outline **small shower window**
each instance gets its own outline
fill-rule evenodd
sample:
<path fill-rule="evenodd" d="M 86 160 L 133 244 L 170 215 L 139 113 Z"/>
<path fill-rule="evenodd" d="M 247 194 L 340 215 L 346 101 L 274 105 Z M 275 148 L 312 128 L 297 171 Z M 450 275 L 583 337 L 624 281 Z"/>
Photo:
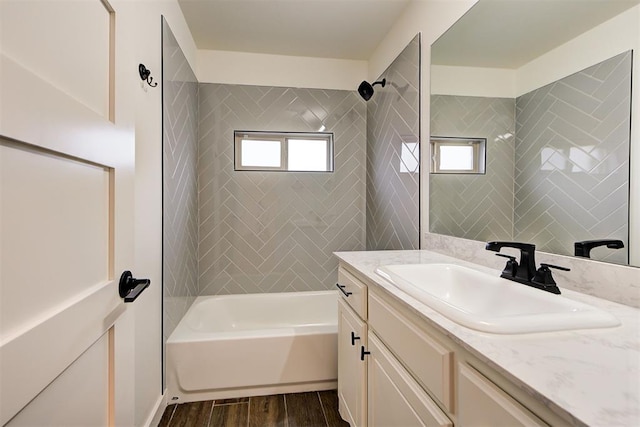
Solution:
<path fill-rule="evenodd" d="M 324 132 L 306 133 L 277 132 L 234 131 L 235 145 L 235 170 L 242 171 L 284 171 L 307 172 L 333 172 L 333 134 Z"/>
<path fill-rule="evenodd" d="M 482 138 L 461 138 L 439 137 L 432 137 L 430 142 L 431 146 L 431 174 L 485 174 L 486 145 L 486 139 Z"/>

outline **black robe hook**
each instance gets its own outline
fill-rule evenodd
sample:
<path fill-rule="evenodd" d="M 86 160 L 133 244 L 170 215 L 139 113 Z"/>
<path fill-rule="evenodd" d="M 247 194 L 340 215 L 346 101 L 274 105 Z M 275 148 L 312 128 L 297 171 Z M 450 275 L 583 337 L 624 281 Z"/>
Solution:
<path fill-rule="evenodd" d="M 139 74 L 142 80 L 145 80 L 150 87 L 155 87 L 157 86 L 157 82 L 153 82 L 153 77 L 150 76 L 151 72 L 151 71 L 146 68 L 144 64 L 139 64 Z"/>

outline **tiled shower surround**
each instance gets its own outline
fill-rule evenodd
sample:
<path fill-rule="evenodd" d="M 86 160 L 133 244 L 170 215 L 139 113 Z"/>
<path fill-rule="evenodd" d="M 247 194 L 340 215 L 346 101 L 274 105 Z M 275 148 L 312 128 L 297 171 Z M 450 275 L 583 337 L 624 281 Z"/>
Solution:
<path fill-rule="evenodd" d="M 376 84 L 374 96 L 367 102 L 367 193 L 366 243 L 367 250 L 398 249 L 419 249 L 419 170 L 417 166 L 419 162 L 419 132 L 420 38 L 418 34 L 378 79 L 386 78 L 386 84 L 384 88 Z"/>
<path fill-rule="evenodd" d="M 385 72 L 387 88 L 376 87 L 376 94 L 368 104 L 354 91 L 349 91 L 198 83 L 167 24 L 163 23 L 164 36 L 163 57 L 163 110 L 164 130 L 163 153 L 163 212 L 164 338 L 169 336 L 196 296 L 203 295 L 321 290 L 332 288 L 337 280 L 337 264 L 332 251 L 363 250 L 368 237 L 375 249 L 418 248 L 419 218 L 418 170 L 401 161 L 402 154 L 418 159 L 419 41 L 418 35 Z M 234 130 L 292 132 L 334 132 L 334 172 L 267 172 L 234 170 Z M 366 227 L 366 197 L 370 197 L 369 234 Z M 367 154 L 367 131 L 373 141 Z M 371 174 L 366 177 L 367 155 Z M 367 178 L 371 181 L 367 195 Z"/>
<path fill-rule="evenodd" d="M 631 52 L 627 52 L 514 99 L 436 95 L 432 97 L 432 136 L 487 137 L 487 175 L 430 175 L 430 232 L 483 241 L 500 239 L 534 242 L 541 251 L 573 256 L 573 241 L 608 238 L 621 239 L 626 246 L 623 250 L 594 249 L 591 258 L 627 264 L 629 150 L 631 65 Z"/>
<path fill-rule="evenodd" d="M 333 287 L 337 279 L 337 261 L 331 253 L 337 250 L 362 250 L 365 246 L 365 104 L 355 91 L 324 90 L 213 84 L 201 84 L 199 88 L 198 170 L 199 208 L 198 295 L 321 290 Z M 334 133 L 335 172 L 278 172 L 234 171 L 234 130 L 312 132 L 321 129 Z"/>
<path fill-rule="evenodd" d="M 164 314 L 163 319 L 163 337 L 165 342 L 198 294 L 197 283 L 197 247 L 198 243 L 197 214 L 197 183 L 196 179 L 198 99 L 198 84 L 195 76 L 167 23 L 163 20 L 163 68 L 162 77 L 163 105 L 163 283 Z"/>

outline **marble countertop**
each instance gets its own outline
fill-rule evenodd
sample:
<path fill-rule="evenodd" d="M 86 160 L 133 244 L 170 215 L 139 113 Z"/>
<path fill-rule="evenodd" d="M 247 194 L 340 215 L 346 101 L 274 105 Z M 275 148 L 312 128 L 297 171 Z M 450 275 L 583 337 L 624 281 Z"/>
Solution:
<path fill-rule="evenodd" d="M 484 333 L 457 324 L 397 288 L 376 274 L 375 269 L 381 265 L 398 264 L 455 263 L 499 276 L 500 271 L 489 268 L 430 251 L 385 251 L 335 252 L 340 261 L 358 271 L 371 282 L 385 290 L 428 321 L 434 327 L 510 380 L 517 386 L 572 424 L 578 426 L 640 426 L 640 310 L 635 308 L 565 289 L 558 283 L 563 296 L 601 308 L 615 315 L 623 324 L 613 328 L 508 335 Z"/>

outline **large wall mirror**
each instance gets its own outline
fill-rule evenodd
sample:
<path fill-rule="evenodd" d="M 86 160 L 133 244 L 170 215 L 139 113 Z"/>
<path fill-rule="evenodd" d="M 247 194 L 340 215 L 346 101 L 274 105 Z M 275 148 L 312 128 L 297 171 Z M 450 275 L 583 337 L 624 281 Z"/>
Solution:
<path fill-rule="evenodd" d="M 431 106 L 430 129 L 432 143 L 449 137 L 464 147 L 465 141 L 486 140 L 484 171 L 465 173 L 437 173 L 432 169 L 429 179 L 429 232 L 483 241 L 512 240 L 534 243 L 540 251 L 566 255 L 576 255 L 613 263 L 638 265 L 638 238 L 630 234 L 630 221 L 640 220 L 630 197 L 640 197 L 629 176 L 637 176 L 639 165 L 632 162 L 629 150 L 640 150 L 635 120 L 640 102 L 632 91 L 632 81 L 639 82 L 631 71 L 639 60 L 633 56 L 640 42 L 640 0 L 517 0 L 481 0 L 431 46 Z M 474 152 L 460 148 L 457 153 Z M 441 152 L 432 149 L 431 157 Z"/>

